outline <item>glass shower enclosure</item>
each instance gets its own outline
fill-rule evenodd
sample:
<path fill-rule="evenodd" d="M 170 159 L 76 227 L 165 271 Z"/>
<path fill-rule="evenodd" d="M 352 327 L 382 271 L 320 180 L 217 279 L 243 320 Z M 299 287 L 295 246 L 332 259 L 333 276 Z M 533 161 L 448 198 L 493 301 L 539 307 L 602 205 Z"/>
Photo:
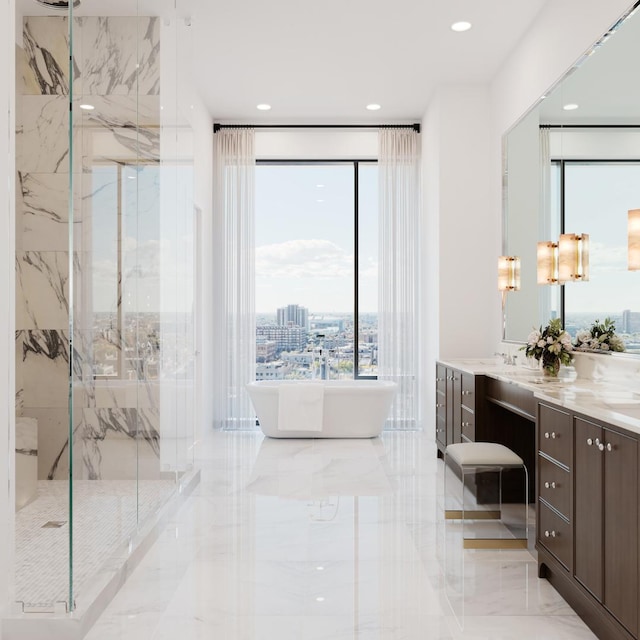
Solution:
<path fill-rule="evenodd" d="M 60 1 L 17 3 L 16 92 L 16 556 L 14 591 L 18 610 L 25 612 L 73 611 L 88 605 L 134 548 L 193 467 L 195 369 L 194 304 L 196 214 L 193 199 L 193 143 L 184 66 L 191 56 L 189 27 L 179 0 L 101 2 L 86 0 L 59 9 Z"/>

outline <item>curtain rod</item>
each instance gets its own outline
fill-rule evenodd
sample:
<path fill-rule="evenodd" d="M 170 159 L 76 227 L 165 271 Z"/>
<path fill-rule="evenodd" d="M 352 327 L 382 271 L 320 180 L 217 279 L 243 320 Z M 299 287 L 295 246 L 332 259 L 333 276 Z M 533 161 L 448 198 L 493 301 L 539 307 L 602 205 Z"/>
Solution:
<path fill-rule="evenodd" d="M 397 128 L 412 129 L 420 134 L 420 123 L 406 124 L 383 124 L 379 125 L 371 124 L 357 124 L 353 125 L 341 124 L 270 124 L 226 124 L 214 123 L 212 132 L 216 133 L 222 129 L 251 128 L 295 129 L 339 129 L 343 128 L 348 129 L 368 128 L 366 129 L 387 128 Z"/>
<path fill-rule="evenodd" d="M 587 124 L 543 124 L 539 125 L 539 129 L 557 129 L 580 128 L 595 128 L 599 129 L 616 128 L 640 128 L 640 124 L 611 124 L 607 125 Z"/>

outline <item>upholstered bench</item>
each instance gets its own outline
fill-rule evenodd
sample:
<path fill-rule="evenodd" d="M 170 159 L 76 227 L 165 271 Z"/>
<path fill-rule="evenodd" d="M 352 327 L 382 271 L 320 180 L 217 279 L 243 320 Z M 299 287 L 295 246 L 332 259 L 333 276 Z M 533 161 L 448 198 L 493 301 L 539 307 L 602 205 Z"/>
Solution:
<path fill-rule="evenodd" d="M 444 478 L 445 508 L 445 519 L 462 519 L 463 527 L 463 548 L 526 548 L 528 543 L 528 473 L 522 458 L 502 444 L 487 442 L 473 442 L 452 444 L 446 447 L 444 458 L 445 468 Z M 525 494 L 523 535 L 515 536 L 466 537 L 464 530 L 465 520 L 502 520 L 502 471 L 506 469 L 523 469 Z M 466 483 L 469 475 L 496 471 L 498 476 L 497 501 L 497 509 L 481 509 L 477 503 L 470 504 L 473 495 Z M 462 484 L 461 509 L 447 509 L 448 496 L 447 489 L 447 468 L 452 465 L 459 467 Z"/>

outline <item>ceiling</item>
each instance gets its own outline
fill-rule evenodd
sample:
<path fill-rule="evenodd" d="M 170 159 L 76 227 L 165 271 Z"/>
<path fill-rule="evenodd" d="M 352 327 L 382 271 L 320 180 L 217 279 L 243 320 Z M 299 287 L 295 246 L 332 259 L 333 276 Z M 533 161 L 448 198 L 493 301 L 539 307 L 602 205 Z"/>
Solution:
<path fill-rule="evenodd" d="M 421 119 L 438 85 L 458 83 L 483 83 L 491 80 L 546 1 L 516 2 L 505 0 L 327 0 L 320 2 L 305 0 L 239 0 L 222 2 L 202 0 L 194 8 L 193 25 L 200 92 L 211 114 L 219 121 L 270 122 L 340 122 L 344 123 L 406 121 Z M 473 29 L 464 33 L 453 32 L 449 26 L 460 19 L 473 23 Z M 262 114 L 256 110 L 256 104 L 265 102 L 273 105 L 270 112 Z M 365 105 L 378 102 L 383 108 L 375 113 L 367 112 Z"/>
<path fill-rule="evenodd" d="M 190 18 L 189 36 L 194 52 L 193 74 L 204 103 L 214 119 L 221 122 L 316 123 L 357 123 L 412 122 L 422 117 L 437 87 L 444 84 L 490 82 L 547 0 L 393 0 L 325 0 L 319 3 L 308 0 L 174 0 L 157 0 L 84 0 L 74 15 L 173 15 Z M 18 0 L 19 9 L 26 15 L 46 13 L 32 0 Z M 473 23 L 473 29 L 464 33 L 453 32 L 449 25 L 462 19 Z M 381 111 L 369 112 L 364 107 L 371 102 L 383 105 Z M 271 103 L 272 111 L 258 112 L 257 103 Z"/>
<path fill-rule="evenodd" d="M 540 122 L 544 124 L 640 124 L 640 83 L 637 79 L 638 75 L 637 62 L 640 55 L 640 10 L 636 10 L 601 46 L 595 47 L 593 52 L 578 67 L 571 70 L 567 75 L 538 106 Z M 569 103 L 577 104 L 579 108 L 568 112 L 562 108 Z"/>

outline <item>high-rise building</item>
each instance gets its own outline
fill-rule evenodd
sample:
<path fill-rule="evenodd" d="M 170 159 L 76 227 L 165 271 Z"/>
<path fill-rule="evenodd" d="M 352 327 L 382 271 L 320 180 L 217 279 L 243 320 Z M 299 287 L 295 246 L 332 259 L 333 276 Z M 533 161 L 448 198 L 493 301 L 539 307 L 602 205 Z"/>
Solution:
<path fill-rule="evenodd" d="M 620 329 L 622 333 L 628 333 L 628 334 L 640 332 L 640 312 L 634 312 L 630 310 L 624 310 L 622 316 L 622 325 Z"/>
<path fill-rule="evenodd" d="M 294 304 L 293 304 L 277 309 L 277 324 L 280 326 L 297 326 L 309 330 L 309 313 L 307 308 Z"/>
<path fill-rule="evenodd" d="M 258 341 L 263 340 L 276 342 L 276 356 L 285 351 L 301 351 L 306 347 L 307 339 L 307 331 L 304 327 L 294 326 L 268 325 L 260 325 L 256 327 L 256 337 Z"/>

